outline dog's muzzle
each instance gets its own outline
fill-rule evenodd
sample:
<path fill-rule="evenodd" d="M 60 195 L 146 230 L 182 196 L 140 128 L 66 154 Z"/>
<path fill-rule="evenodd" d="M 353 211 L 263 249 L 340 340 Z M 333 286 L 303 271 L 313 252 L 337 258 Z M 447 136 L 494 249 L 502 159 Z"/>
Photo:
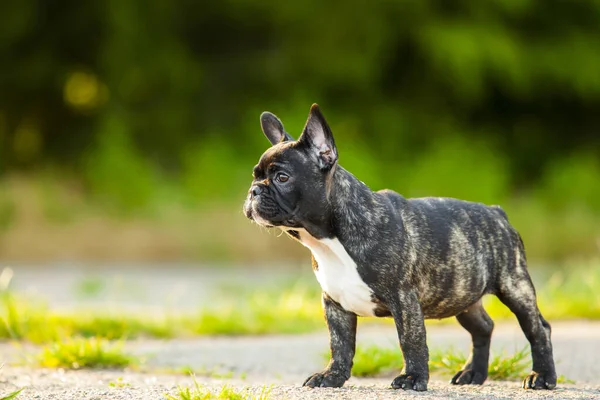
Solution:
<path fill-rule="evenodd" d="M 264 195 L 265 189 L 262 185 L 255 184 L 250 187 L 248 192 L 248 196 L 245 202 L 244 207 L 244 212 L 246 217 L 254 221 L 260 225 L 267 227 L 271 227 L 274 225 L 267 220 L 269 219 L 264 217 L 265 213 L 260 211 L 260 202 L 266 200 L 260 195 Z"/>

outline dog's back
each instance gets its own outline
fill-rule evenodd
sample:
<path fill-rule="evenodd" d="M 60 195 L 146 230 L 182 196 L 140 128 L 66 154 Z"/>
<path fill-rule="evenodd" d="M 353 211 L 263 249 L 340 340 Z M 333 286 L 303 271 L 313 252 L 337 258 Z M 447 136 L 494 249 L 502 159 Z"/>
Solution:
<path fill-rule="evenodd" d="M 432 197 L 406 199 L 393 191 L 386 190 L 378 192 L 388 198 L 401 216 L 410 254 L 401 257 L 408 262 L 402 269 L 403 273 L 411 275 L 412 280 L 419 289 L 421 306 L 427 318 L 440 318 L 452 315 L 478 301 L 485 293 L 496 293 L 502 279 L 510 279 L 510 275 L 520 275 L 517 270 L 526 266 L 518 261 L 525 257 L 519 234 L 509 223 L 506 213 L 498 206 L 492 206 L 449 198 Z"/>

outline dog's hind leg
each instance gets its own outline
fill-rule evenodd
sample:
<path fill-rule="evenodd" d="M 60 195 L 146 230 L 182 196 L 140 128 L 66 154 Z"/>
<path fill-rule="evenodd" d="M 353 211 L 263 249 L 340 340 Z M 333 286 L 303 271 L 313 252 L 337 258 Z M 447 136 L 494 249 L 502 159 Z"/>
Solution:
<path fill-rule="evenodd" d="M 487 377 L 491 337 L 494 325 L 493 322 L 483 307 L 480 299 L 479 301 L 468 308 L 456 316 L 459 323 L 471 334 L 472 340 L 472 348 L 471 353 L 465 365 L 462 370 L 455 374 L 450 383 L 459 385 L 470 384 L 483 384 Z"/>
<path fill-rule="evenodd" d="M 531 352 L 533 363 L 533 370 L 524 380 L 523 385 L 524 389 L 553 389 L 556 385 L 557 378 L 556 374 L 551 341 L 551 328 L 538 309 L 535 290 L 527 269 L 523 247 L 521 243 L 516 251 L 516 269 L 504 275 L 500 280 L 497 295 L 500 300 L 515 314 L 522 329 L 531 346 Z"/>

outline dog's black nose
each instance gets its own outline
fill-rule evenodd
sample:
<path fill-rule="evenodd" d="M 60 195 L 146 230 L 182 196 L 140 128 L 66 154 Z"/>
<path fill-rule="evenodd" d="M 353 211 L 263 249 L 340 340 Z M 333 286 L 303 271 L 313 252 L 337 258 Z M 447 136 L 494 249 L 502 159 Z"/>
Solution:
<path fill-rule="evenodd" d="M 262 191 L 263 190 L 260 186 L 256 185 L 251 188 L 251 190 L 252 196 L 255 197 L 259 195 Z"/>

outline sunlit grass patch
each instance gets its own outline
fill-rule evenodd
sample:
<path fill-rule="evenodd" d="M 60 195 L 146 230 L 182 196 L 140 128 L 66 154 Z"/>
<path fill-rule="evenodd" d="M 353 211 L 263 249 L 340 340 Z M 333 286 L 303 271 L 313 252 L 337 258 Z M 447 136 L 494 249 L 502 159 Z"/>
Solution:
<path fill-rule="evenodd" d="M 507 355 L 504 351 L 498 354 L 491 352 L 488 370 L 488 379 L 493 380 L 521 380 L 526 374 L 530 365 L 530 360 L 528 347 L 525 347 L 511 355 Z M 445 351 L 437 350 L 430 353 L 430 371 L 439 373 L 450 376 L 461 370 L 465 364 L 467 359 L 465 354 L 451 348 Z"/>
<path fill-rule="evenodd" d="M 194 379 L 194 383 L 192 387 L 186 386 L 178 386 L 176 394 L 165 394 L 167 400 L 252 400 L 267 400 L 269 397 L 270 389 L 264 386 L 258 394 L 254 394 L 247 388 L 239 390 L 227 385 L 222 386 L 220 389 L 211 389 L 200 384 Z"/>
<path fill-rule="evenodd" d="M 489 368 L 488 375 L 489 379 L 496 380 L 517 380 L 522 379 L 530 368 L 530 352 L 527 346 L 512 355 L 498 354 L 492 356 Z"/>
<path fill-rule="evenodd" d="M 137 358 L 122 351 L 122 346 L 119 344 L 112 344 L 104 339 L 94 338 L 77 338 L 61 341 L 57 341 L 44 347 L 41 352 L 37 357 L 37 361 L 40 366 L 53 368 L 60 367 L 72 369 L 93 368 L 121 368 L 138 364 L 139 360 Z"/>
<path fill-rule="evenodd" d="M 353 368 L 352 375 L 362 377 L 379 375 L 401 370 L 403 366 L 403 360 L 401 351 L 399 347 L 384 347 L 373 344 L 367 346 L 357 345 Z M 488 380 L 519 380 L 526 374 L 529 364 L 529 351 L 525 348 L 512 355 L 496 354 L 491 355 L 488 373 Z M 452 376 L 463 368 L 467 358 L 464 354 L 450 348 L 445 350 L 436 350 L 430 351 L 429 367 L 430 372 L 448 376 Z M 327 352 L 326 357 L 330 357 Z"/>
<path fill-rule="evenodd" d="M 119 388 L 132 386 L 131 385 L 131 384 L 127 382 L 126 383 L 122 377 L 118 377 L 115 381 L 111 381 L 107 384 L 111 387 Z"/>
<path fill-rule="evenodd" d="M 325 327 L 323 319 L 319 295 L 310 295 L 305 288 L 295 288 L 289 291 L 278 293 L 261 292 L 252 294 L 242 301 L 236 301 L 224 306 L 204 309 L 196 319 L 191 321 L 194 325 L 194 332 L 198 334 L 225 334 L 229 335 L 279 333 L 302 333 Z"/>
<path fill-rule="evenodd" d="M 0 290 L 0 338 L 26 340 L 35 343 L 50 343 L 64 338 L 77 337 L 98 337 L 115 340 L 143 337 L 159 338 L 188 337 L 203 335 L 234 335 L 288 333 L 302 333 L 326 328 L 323 316 L 317 282 L 302 282 L 259 291 L 230 289 L 228 297 L 217 296 L 228 299 L 205 307 L 196 313 L 129 314 L 125 312 L 103 310 L 91 312 L 87 310 L 64 312 L 50 309 L 43 301 Z M 600 260 L 577 268 L 572 268 L 564 272 L 556 272 L 536 282 L 539 304 L 543 314 L 548 320 L 583 318 L 600 319 Z M 514 315 L 494 296 L 485 296 L 484 303 L 487 311 L 495 321 L 514 319 Z M 367 318 L 360 322 L 393 324 L 392 319 Z M 455 321 L 451 318 L 441 322 Z"/>
<path fill-rule="evenodd" d="M 67 328 L 70 335 L 77 335 L 87 337 L 99 336 L 108 339 L 132 339 L 138 337 L 170 338 L 178 335 L 177 330 L 183 327 L 176 319 L 164 315 L 159 317 L 154 316 L 130 315 L 119 313 L 101 313 L 90 313 L 55 315 L 55 319 L 58 323 Z"/>
<path fill-rule="evenodd" d="M 570 384 L 575 384 L 576 382 L 575 380 L 571 379 L 568 378 L 563 375 L 559 375 L 557 378 L 557 383 L 561 384 L 565 383 Z"/>
<path fill-rule="evenodd" d="M 374 344 L 366 346 L 357 345 L 352 371 L 352 375 L 360 377 L 372 376 L 395 369 L 401 370 L 403 363 L 402 353 L 399 348 L 395 349 L 390 347 L 383 347 Z M 329 358 L 329 353 L 327 353 L 325 357 Z"/>
<path fill-rule="evenodd" d="M 9 292 L 4 292 L 0 294 L 0 338 L 25 339 L 39 343 L 58 339 L 63 330 L 62 326 L 58 325 L 52 319 L 51 313 L 47 308 L 44 303 L 30 299 L 26 300 L 16 296 Z"/>
<path fill-rule="evenodd" d="M 43 302 L 30 298 L 26 299 L 8 292 L 0 293 L 0 338 L 27 340 L 34 343 L 47 343 L 68 337 L 101 337 L 107 339 L 117 339 L 134 338 L 140 336 L 163 338 L 167 338 L 179 335 L 178 328 L 184 329 L 184 324 L 166 316 L 159 317 L 100 312 L 56 312 L 49 309 Z"/>
<path fill-rule="evenodd" d="M 196 314 L 165 314 L 154 316 L 101 311 L 87 312 L 59 312 L 48 309 L 44 302 L 16 295 L 8 291 L 2 292 L 0 298 L 0 338 L 23 339 L 36 343 L 46 343 L 66 337 L 101 337 L 109 339 L 129 339 L 141 336 L 159 338 L 182 337 L 198 335 L 231 335 L 281 333 L 301 333 L 325 328 L 322 313 L 319 290 L 316 282 L 310 285 L 303 283 L 284 284 L 276 289 L 264 289 L 260 291 L 252 291 L 241 289 L 229 290 L 237 295 L 227 300 L 204 308 Z"/>
<path fill-rule="evenodd" d="M 466 361 L 465 355 L 461 352 L 455 350 L 455 349 L 451 347 L 445 350 L 441 350 L 439 349 L 430 351 L 429 358 L 429 368 L 432 373 L 437 372 L 449 376 L 453 375 L 462 369 Z"/>
<path fill-rule="evenodd" d="M 175 337 L 189 337 L 199 335 L 233 335 L 279 333 L 301 333 L 325 328 L 321 309 L 320 296 L 313 286 L 301 285 L 294 285 L 281 290 L 267 290 L 243 293 L 227 302 L 207 307 L 194 314 L 178 314 L 144 315 L 102 311 L 60 312 L 49 309 L 43 301 L 16 295 L 8 291 L 0 292 L 0 338 L 26 340 L 35 343 L 47 343 L 70 337 L 101 337 L 107 339 L 130 339 L 138 337 L 168 338 Z"/>

